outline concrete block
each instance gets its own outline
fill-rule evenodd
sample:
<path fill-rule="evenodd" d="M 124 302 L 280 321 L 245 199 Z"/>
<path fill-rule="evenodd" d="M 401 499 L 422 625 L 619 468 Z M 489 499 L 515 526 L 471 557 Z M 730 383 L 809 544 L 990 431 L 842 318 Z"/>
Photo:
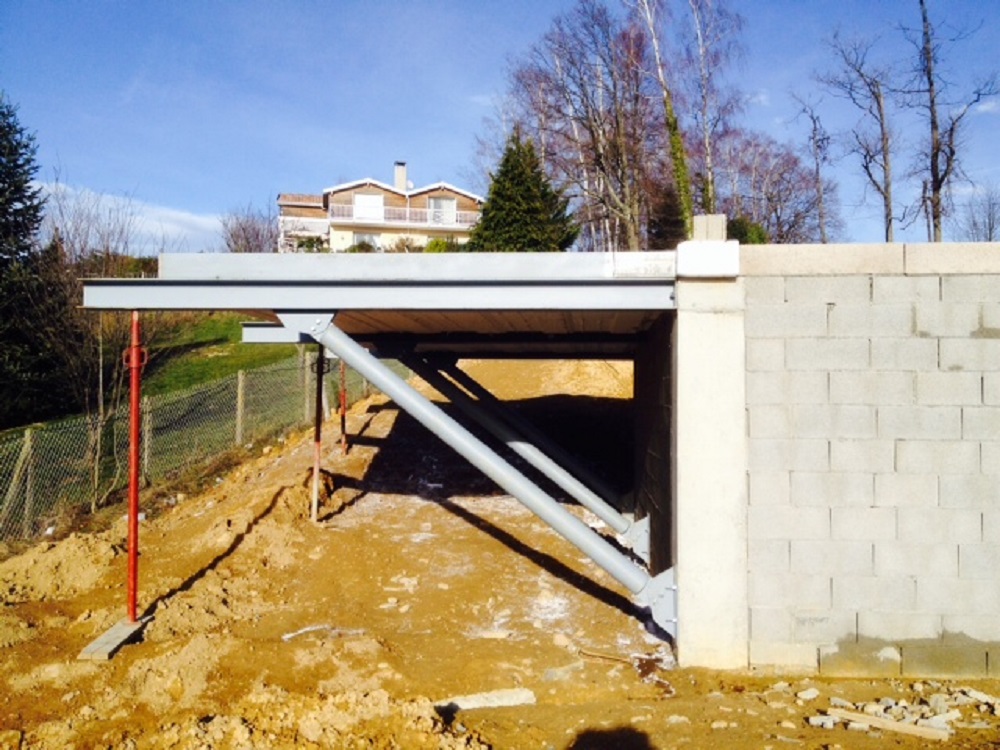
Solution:
<path fill-rule="evenodd" d="M 864 338 L 790 338 L 786 341 L 785 354 L 786 365 L 789 370 L 824 371 L 862 370 L 868 369 L 870 362 L 870 347 L 877 341 L 896 341 L 896 339 L 878 339 L 871 342 Z"/>
<path fill-rule="evenodd" d="M 872 474 L 857 472 L 793 472 L 791 476 L 791 503 L 800 506 L 820 506 L 829 507 L 850 506 L 871 507 L 874 503 L 874 484 Z"/>
<path fill-rule="evenodd" d="M 771 276 L 749 277 L 745 278 L 745 298 L 748 306 L 755 304 L 781 304 L 785 302 L 785 278 L 781 275 Z"/>
<path fill-rule="evenodd" d="M 899 371 L 873 371 L 836 371 L 829 374 L 830 403 L 838 404 L 902 405 L 914 403 L 916 399 L 915 374 L 911 372 Z M 1000 384 L 998 384 L 998 398 L 1000 398 Z"/>
<path fill-rule="evenodd" d="M 792 411 L 790 406 L 784 405 L 750 405 L 748 409 L 748 418 L 749 434 L 751 438 L 790 438 L 797 435 L 792 427 Z"/>
<path fill-rule="evenodd" d="M 982 374 L 983 382 L 983 403 L 989 405 L 1000 405 L 1000 372 L 987 372 Z"/>
<path fill-rule="evenodd" d="M 974 543 L 982 541 L 982 515 L 980 511 L 960 508 L 943 508 L 909 507 L 898 510 L 897 528 L 899 540 L 930 543 Z"/>
<path fill-rule="evenodd" d="M 751 607 L 787 608 L 792 607 L 807 609 L 829 609 L 831 601 L 831 583 L 828 576 L 810 576 L 794 573 L 760 573 L 754 572 L 749 575 L 749 602 Z"/>
<path fill-rule="evenodd" d="M 869 638 L 894 643 L 900 641 L 920 639 L 940 639 L 943 631 L 941 615 L 906 612 L 860 611 L 858 617 L 858 625 L 859 639 Z"/>
<path fill-rule="evenodd" d="M 790 610 L 786 607 L 750 607 L 750 635 L 751 641 L 769 642 L 792 642 L 792 616 Z"/>
<path fill-rule="evenodd" d="M 937 369 L 938 361 L 938 342 L 934 339 L 910 338 L 883 338 L 873 339 L 871 343 L 871 365 L 874 370 L 924 371 Z"/>
<path fill-rule="evenodd" d="M 1000 371 L 1000 339 L 984 338 L 947 338 L 940 340 L 940 369 L 950 371 Z M 929 367 L 920 369 L 933 369 Z"/>
<path fill-rule="evenodd" d="M 983 526 L 982 529 L 982 542 L 989 544 L 996 544 L 1000 545 L 1000 510 L 995 507 L 982 511 Z"/>
<path fill-rule="evenodd" d="M 750 506 L 748 510 L 748 539 L 753 540 L 775 539 L 780 540 L 809 540 L 828 539 L 830 535 L 830 509 L 821 507 L 771 506 Z"/>
<path fill-rule="evenodd" d="M 1000 275 L 994 274 L 961 274 L 940 276 L 941 300 L 951 302 L 994 302 L 1000 299 Z"/>
<path fill-rule="evenodd" d="M 945 475 L 939 477 L 939 503 L 940 507 L 957 508 L 986 508 L 993 507 L 1000 499 L 1000 466 L 998 466 L 997 472 L 993 474 Z"/>
<path fill-rule="evenodd" d="M 832 579 L 832 605 L 834 609 L 868 611 L 914 611 L 916 603 L 916 578 L 907 575 L 889 576 L 837 576 Z"/>
<path fill-rule="evenodd" d="M 684 278 L 707 279 L 732 279 L 740 275 L 740 266 L 739 243 L 733 240 L 703 238 L 698 240 L 690 240 L 679 243 L 676 254 L 676 271 L 678 279 Z"/>
<path fill-rule="evenodd" d="M 826 404 L 829 390 L 828 384 L 829 376 L 827 372 L 796 372 L 783 371 L 779 372 L 747 372 L 747 405 L 768 404 Z"/>
<path fill-rule="evenodd" d="M 749 374 L 760 372 L 769 374 L 777 371 L 784 372 L 784 338 L 747 338 L 746 343 L 746 368 Z"/>
<path fill-rule="evenodd" d="M 984 475 L 995 476 L 1000 474 L 1000 443 L 993 441 L 980 443 L 981 459 L 980 470 Z"/>
<path fill-rule="evenodd" d="M 873 574 L 873 544 L 867 541 L 831 540 L 794 540 L 790 542 L 791 570 L 797 573 L 835 577 L 844 575 L 849 576 L 867 576 Z"/>
<path fill-rule="evenodd" d="M 941 299 L 941 283 L 939 278 L 930 276 L 920 277 L 889 275 L 876 275 L 873 279 L 872 297 L 875 303 L 937 301 Z M 960 302 L 968 298 L 960 298 Z"/>
<path fill-rule="evenodd" d="M 847 641 L 820 647 L 819 654 L 821 674 L 832 677 L 895 677 L 901 675 L 902 655 L 897 645 L 880 642 L 876 642 L 867 639 L 861 642 L 855 643 Z"/>
<path fill-rule="evenodd" d="M 896 337 L 912 335 L 915 329 L 914 313 L 913 306 L 909 304 L 884 304 L 880 305 L 849 303 L 839 303 L 832 306 L 828 315 L 828 330 L 831 337 Z"/>
<path fill-rule="evenodd" d="M 725 312 L 743 312 L 746 307 L 743 280 L 730 278 L 714 279 L 689 277 L 684 280 L 679 274 L 675 288 L 677 309 L 683 311 L 708 313 Z"/>
<path fill-rule="evenodd" d="M 957 646 L 935 643 L 937 644 L 915 645 L 904 644 L 901 649 L 902 653 L 902 675 L 910 677 L 929 677 L 950 679 L 957 678 L 982 678 L 987 676 L 987 646 L 983 644 L 973 644 Z"/>
<path fill-rule="evenodd" d="M 915 332 L 917 336 L 938 337 L 967 337 L 974 334 L 980 328 L 980 305 L 976 303 L 943 302 L 937 303 L 925 302 L 915 306 Z"/>
<path fill-rule="evenodd" d="M 876 436 L 876 413 L 874 407 L 865 405 L 796 404 L 791 409 L 791 436 L 802 438 L 821 438 L 825 437 L 848 438 L 872 438 Z"/>
<path fill-rule="evenodd" d="M 795 610 L 792 617 L 793 635 L 792 640 L 799 643 L 828 644 L 854 640 L 857 636 L 857 613 L 853 611 L 821 610 L 814 611 L 804 610 Z"/>
<path fill-rule="evenodd" d="M 786 506 L 790 504 L 790 476 L 788 471 L 767 472 L 763 471 L 754 471 L 749 473 L 749 501 L 751 505 L 782 505 Z"/>
<path fill-rule="evenodd" d="M 1000 407 L 976 406 L 978 407 L 963 407 L 962 412 L 963 416 L 962 437 L 968 440 L 1000 441 Z"/>
<path fill-rule="evenodd" d="M 987 643 L 1000 644 L 1000 618 L 995 613 L 951 614 L 943 615 L 944 631 L 943 641 L 947 642 L 966 642 L 970 639 Z M 1000 649 L 996 655 L 1000 658 Z"/>
<path fill-rule="evenodd" d="M 981 326 L 979 330 L 978 335 L 989 337 L 997 335 L 1000 331 L 1000 297 L 993 297 L 986 301 L 982 301 L 980 306 L 981 314 Z M 995 279 L 1000 277 L 992 277 Z"/>
<path fill-rule="evenodd" d="M 750 665 L 758 670 L 774 671 L 782 673 L 794 673 L 813 674 L 818 671 L 818 657 L 817 646 L 810 644 L 778 643 L 751 641 L 750 646 Z"/>
<path fill-rule="evenodd" d="M 748 544 L 748 571 L 759 573 L 783 573 L 790 572 L 790 542 L 786 540 L 764 539 L 749 539 Z"/>
<path fill-rule="evenodd" d="M 741 245 L 741 273 L 750 276 L 760 275 L 813 276 L 823 275 L 878 274 L 901 275 L 905 272 L 904 247 L 901 243 L 892 244 L 878 243 L 865 244 L 859 243 L 843 244 L 832 243 L 826 244 L 772 245 Z"/>
<path fill-rule="evenodd" d="M 747 307 L 745 315 L 745 329 L 748 338 L 784 338 L 825 336 L 827 329 L 827 306 L 822 304 L 754 304 Z"/>
<path fill-rule="evenodd" d="M 983 376 L 977 372 L 921 372 L 916 374 L 917 394 L 917 402 L 922 405 L 933 406 L 958 405 L 963 406 L 979 405 L 983 403 Z"/>
<path fill-rule="evenodd" d="M 871 303 L 871 277 L 867 275 L 842 275 L 840 276 L 788 276 L 785 282 L 785 298 L 790 303 Z"/>
<path fill-rule="evenodd" d="M 910 275 L 953 274 L 957 275 L 976 274 L 993 274 L 1000 273 L 1000 243 L 906 243 L 904 253 L 905 274 Z"/>
<path fill-rule="evenodd" d="M 830 441 L 830 469 L 835 472 L 876 473 L 885 473 L 893 470 L 895 462 L 895 444 L 893 440 L 844 440 L 839 439 Z"/>
<path fill-rule="evenodd" d="M 829 446 L 827 440 L 765 439 L 751 439 L 749 444 L 748 467 L 750 471 L 823 471 L 829 469 Z"/>
<path fill-rule="evenodd" d="M 979 443 L 947 440 L 899 440 L 896 447 L 896 470 L 905 473 L 975 474 L 979 472 L 980 462 L 980 448 Z"/>
<path fill-rule="evenodd" d="M 912 508 L 917 507 L 929 507 L 938 505 L 938 490 L 939 480 L 937 475 L 931 474 L 911 474 L 890 473 L 886 474 L 876 474 L 874 478 L 874 505 L 884 507 Z"/>
<path fill-rule="evenodd" d="M 959 568 L 958 575 L 964 579 L 984 579 L 1000 583 L 1000 548 L 993 544 L 981 543 L 966 543 L 958 546 Z"/>
<path fill-rule="evenodd" d="M 952 406 L 879 406 L 877 416 L 879 437 L 891 439 L 956 440 L 962 438 L 962 411 L 960 407 Z"/>
<path fill-rule="evenodd" d="M 959 545 L 950 543 L 929 544 L 925 543 L 904 542 L 896 540 L 876 540 L 875 545 L 875 572 L 877 576 L 899 577 L 908 576 L 957 577 L 959 573 Z"/>
<path fill-rule="evenodd" d="M 921 612 L 954 615 L 987 615 L 992 614 L 995 618 L 1000 612 L 1000 588 L 995 580 L 985 579 L 960 579 L 941 577 L 924 576 L 917 579 L 917 593 L 916 610 Z M 996 627 L 1000 631 L 1000 623 Z"/>
<path fill-rule="evenodd" d="M 896 538 L 897 528 L 897 509 L 892 507 L 833 507 L 831 511 L 831 538 L 835 540 L 891 540 Z"/>

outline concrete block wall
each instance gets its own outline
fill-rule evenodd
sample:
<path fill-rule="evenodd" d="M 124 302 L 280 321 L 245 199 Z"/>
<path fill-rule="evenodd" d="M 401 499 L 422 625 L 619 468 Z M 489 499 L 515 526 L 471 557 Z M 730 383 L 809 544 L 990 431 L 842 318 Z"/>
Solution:
<path fill-rule="evenodd" d="M 845 674 L 911 674 L 1000 675 L 1000 245 L 895 245 L 761 246 L 740 248 L 745 294 L 747 461 L 747 596 L 750 665 Z"/>

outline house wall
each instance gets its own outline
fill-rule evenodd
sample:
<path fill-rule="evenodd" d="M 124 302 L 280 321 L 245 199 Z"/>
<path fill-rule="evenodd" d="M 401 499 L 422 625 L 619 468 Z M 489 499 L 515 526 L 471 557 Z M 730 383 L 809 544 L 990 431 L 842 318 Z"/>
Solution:
<path fill-rule="evenodd" d="M 747 610 L 750 665 L 843 674 L 1000 676 L 1000 244 L 957 245 L 897 244 L 832 246 L 748 246 L 740 249 L 745 308 Z"/>

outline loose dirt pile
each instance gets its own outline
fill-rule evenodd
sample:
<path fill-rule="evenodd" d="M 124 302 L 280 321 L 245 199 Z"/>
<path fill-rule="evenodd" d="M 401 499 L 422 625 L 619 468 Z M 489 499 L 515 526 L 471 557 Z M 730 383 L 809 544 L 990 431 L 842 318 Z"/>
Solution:
<path fill-rule="evenodd" d="M 808 680 L 673 669 L 669 648 L 646 632 L 626 591 L 514 500 L 506 496 L 383 398 L 374 398 L 354 407 L 347 425 L 354 438 L 346 456 L 331 435 L 323 448 L 324 485 L 318 525 L 308 521 L 312 445 L 307 435 L 259 449 L 260 456 L 218 480 L 211 490 L 155 514 L 141 526 L 140 606 L 151 618 L 138 643 L 127 645 L 107 664 L 76 660 L 82 648 L 124 616 L 126 568 L 124 520 L 107 532 L 43 544 L 0 564 L 0 747 L 82 748 L 607 748 L 922 747 L 925 740 L 883 732 L 809 726 L 833 696 L 859 706 L 888 697 L 917 704 L 933 691 L 954 694 L 954 686 L 895 682 Z M 597 469 L 613 478 L 629 465 L 627 399 L 632 385 L 629 368 L 605 363 L 508 365 L 470 364 L 477 378 L 545 424 L 563 426 Z M 951 747 L 984 747 L 997 739 L 995 706 L 963 706 L 969 724 L 948 741 Z M 998 682 L 980 681 L 974 687 L 986 694 L 1000 694 Z M 563 395 L 585 393 L 584 409 Z M 580 517 L 601 530 L 594 516 L 575 508 Z"/>

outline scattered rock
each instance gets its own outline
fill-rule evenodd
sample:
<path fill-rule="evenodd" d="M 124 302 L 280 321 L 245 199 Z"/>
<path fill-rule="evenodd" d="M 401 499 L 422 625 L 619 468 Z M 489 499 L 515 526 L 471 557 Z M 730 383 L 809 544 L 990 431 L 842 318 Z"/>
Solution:
<path fill-rule="evenodd" d="M 817 698 L 820 694 L 819 690 L 814 687 L 799 691 L 801 692 L 796 693 L 796 697 L 801 700 L 806 701 L 811 701 Z"/>

